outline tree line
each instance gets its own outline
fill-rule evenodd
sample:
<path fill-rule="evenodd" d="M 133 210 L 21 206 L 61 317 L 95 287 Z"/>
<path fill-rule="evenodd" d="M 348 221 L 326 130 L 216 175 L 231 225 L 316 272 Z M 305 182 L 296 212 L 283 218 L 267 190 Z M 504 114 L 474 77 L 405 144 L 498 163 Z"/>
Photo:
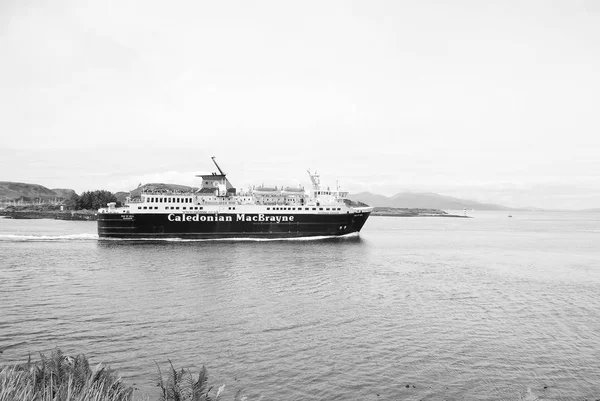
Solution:
<path fill-rule="evenodd" d="M 80 210 L 85 209 L 92 210 L 106 207 L 108 202 L 116 202 L 117 206 L 122 206 L 114 194 L 109 191 L 103 190 L 96 190 L 94 191 L 85 191 L 80 195 L 74 194 L 65 202 L 65 206 L 69 209 L 74 210 Z"/>

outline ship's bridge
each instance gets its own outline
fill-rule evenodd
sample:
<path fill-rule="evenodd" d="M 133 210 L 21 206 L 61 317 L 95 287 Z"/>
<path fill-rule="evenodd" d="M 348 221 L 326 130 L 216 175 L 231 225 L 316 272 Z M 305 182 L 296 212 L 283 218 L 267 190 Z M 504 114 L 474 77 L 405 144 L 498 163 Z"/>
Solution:
<path fill-rule="evenodd" d="M 200 188 L 197 192 L 201 195 L 214 195 L 219 188 L 219 186 L 224 186 L 226 190 L 227 196 L 232 196 L 236 194 L 236 188 L 234 188 L 225 175 L 221 174 L 211 173 L 213 174 L 199 175 L 195 177 L 201 177 L 202 180 Z"/>
<path fill-rule="evenodd" d="M 313 191 L 313 197 L 317 199 L 332 201 L 342 200 L 348 196 L 348 191 L 329 190 L 329 187 L 327 190 L 323 190 L 317 189 Z"/>

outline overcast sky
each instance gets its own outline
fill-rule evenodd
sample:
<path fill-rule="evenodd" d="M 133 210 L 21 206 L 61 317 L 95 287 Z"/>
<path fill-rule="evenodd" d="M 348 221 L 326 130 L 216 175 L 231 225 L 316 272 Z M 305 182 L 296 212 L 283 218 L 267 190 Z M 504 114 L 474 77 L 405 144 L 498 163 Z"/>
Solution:
<path fill-rule="evenodd" d="M 368 191 L 389 195 L 402 191 L 426 191 L 513 206 L 560 208 L 600 208 L 600 2 L 592 0 L 446 1 L 170 1 L 0 0 L 0 180 L 36 183 L 52 188 L 130 190 L 142 182 L 194 183 L 193 174 L 215 170 L 209 157 L 215 155 L 234 185 L 271 184 L 310 185 L 305 169 L 318 169 L 324 182 L 355 192 Z"/>

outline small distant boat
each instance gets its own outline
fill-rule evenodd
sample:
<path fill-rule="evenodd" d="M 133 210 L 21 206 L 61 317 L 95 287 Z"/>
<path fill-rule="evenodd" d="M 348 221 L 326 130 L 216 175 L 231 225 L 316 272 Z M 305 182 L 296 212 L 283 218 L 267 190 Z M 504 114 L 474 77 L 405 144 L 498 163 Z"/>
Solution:
<path fill-rule="evenodd" d="M 509 219 L 510 218 L 514 217 L 512 215 L 508 215 Z"/>

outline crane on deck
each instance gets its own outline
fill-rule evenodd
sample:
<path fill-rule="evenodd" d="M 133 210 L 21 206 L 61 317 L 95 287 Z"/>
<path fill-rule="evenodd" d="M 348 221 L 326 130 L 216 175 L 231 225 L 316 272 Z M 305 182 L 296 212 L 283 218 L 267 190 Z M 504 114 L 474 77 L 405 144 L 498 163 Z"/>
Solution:
<path fill-rule="evenodd" d="M 226 174 L 223 172 L 218 164 L 215 159 L 215 156 L 212 156 L 211 158 L 213 162 L 216 166 L 221 175 L 225 176 Z"/>

